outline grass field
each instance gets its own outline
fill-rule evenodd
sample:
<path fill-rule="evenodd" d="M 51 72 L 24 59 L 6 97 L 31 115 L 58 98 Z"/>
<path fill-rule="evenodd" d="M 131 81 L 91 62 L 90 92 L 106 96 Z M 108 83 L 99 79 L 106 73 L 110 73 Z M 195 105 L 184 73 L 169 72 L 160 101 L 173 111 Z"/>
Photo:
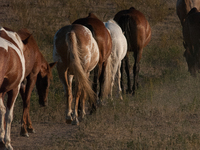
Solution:
<path fill-rule="evenodd" d="M 8 22 L 3 21 L 1 26 L 6 26 L 17 31 L 23 27 L 28 28 L 33 34 L 43 54 L 48 61 L 52 63 L 53 37 L 57 30 L 63 26 L 71 23 L 78 18 L 87 16 L 89 12 L 94 12 L 102 21 L 106 21 L 114 16 L 120 10 L 133 6 L 145 14 L 152 28 L 152 39 L 148 46 L 144 49 L 139 78 L 140 82 L 140 87 L 137 91 L 135 96 L 129 95 L 123 95 L 124 99 L 122 102 L 115 96 L 114 101 L 106 100 L 104 106 L 97 110 L 95 114 L 88 116 L 76 129 L 69 139 L 64 138 L 58 135 L 52 138 L 52 143 L 48 146 L 38 146 L 37 149 L 45 150 L 82 149 L 164 149 L 199 149 L 200 143 L 200 77 L 192 78 L 187 70 L 187 65 L 183 55 L 184 49 L 182 45 L 182 35 L 181 26 L 175 11 L 176 1 L 154 0 L 135 0 L 134 2 L 126 0 L 110 0 L 112 1 L 101 0 L 97 1 L 89 0 L 82 1 L 74 0 L 11 0 L 10 5 L 15 21 Z M 33 91 L 31 99 L 31 116 L 33 123 L 63 123 L 65 116 L 65 104 L 63 88 L 59 80 L 56 69 L 53 69 L 53 81 L 52 79 L 49 95 L 49 106 L 45 108 L 39 109 L 38 98 L 36 90 Z M 20 96 L 15 105 L 14 117 L 13 124 L 19 124 L 22 112 L 22 102 Z M 133 57 L 129 59 L 133 64 Z"/>

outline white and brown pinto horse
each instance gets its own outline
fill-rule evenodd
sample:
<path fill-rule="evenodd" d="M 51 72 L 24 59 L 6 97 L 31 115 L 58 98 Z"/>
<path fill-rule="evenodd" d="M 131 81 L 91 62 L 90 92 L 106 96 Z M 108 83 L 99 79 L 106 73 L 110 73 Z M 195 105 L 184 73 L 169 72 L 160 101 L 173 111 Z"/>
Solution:
<path fill-rule="evenodd" d="M 112 51 L 110 56 L 108 57 L 111 57 L 111 73 L 112 75 L 111 80 L 110 95 L 112 99 L 112 93 L 115 79 L 115 75 L 117 78 L 118 90 L 118 92 L 121 100 L 122 98 L 123 100 L 121 93 L 121 83 L 120 85 L 121 77 L 121 72 L 120 70 L 121 66 L 121 62 L 122 60 L 125 56 L 127 52 L 127 41 L 119 25 L 113 20 L 109 20 L 108 22 L 104 22 L 104 23 L 106 27 L 109 31 L 111 36 L 112 42 Z M 117 73 L 117 76 L 116 75 Z"/>
<path fill-rule="evenodd" d="M 25 44 L 27 44 L 28 40 L 29 39 L 25 39 L 23 42 L 17 33 L 7 29 L 7 30 L 1 27 L 0 30 L 0 54 L 1 52 L 0 59 L 0 148 L 4 148 L 7 149 L 12 150 L 10 135 L 11 129 L 11 123 L 13 119 L 13 114 L 14 104 L 18 95 L 20 88 L 21 83 L 23 80 L 25 76 L 25 60 L 24 56 Z M 8 96 L 7 101 L 7 105 L 5 108 L 4 102 L 3 102 L 5 94 L 9 95 Z"/>
<path fill-rule="evenodd" d="M 104 24 L 95 14 L 91 13 L 88 13 L 90 14 L 86 17 L 78 19 L 73 22 L 73 24 L 80 24 L 86 26 L 92 32 L 93 36 L 97 43 L 99 48 L 99 59 L 98 66 L 94 69 L 93 88 L 93 89 L 96 94 L 98 93 L 98 97 L 101 102 L 101 100 L 102 98 L 107 96 L 109 92 L 109 88 L 111 83 L 111 73 L 107 71 L 105 74 L 105 71 L 108 66 L 109 68 L 111 63 L 109 57 L 111 53 L 112 47 L 112 40 L 110 35 Z M 91 113 L 95 110 L 96 110 L 96 106 L 94 104 Z M 99 93 L 97 92 L 98 90 L 99 92 Z M 99 89 L 98 87 L 99 84 Z"/>
<path fill-rule="evenodd" d="M 192 8 L 195 7 L 200 11 L 200 0 L 177 0 L 176 7 L 176 12 L 179 18 L 182 25 L 183 25 L 183 24 L 185 20 L 187 15 Z"/>
<path fill-rule="evenodd" d="M 40 51 L 38 46 L 34 38 L 27 29 L 22 29 L 17 32 L 18 34 L 21 38 L 23 40 L 29 37 L 29 41 L 26 45 L 24 53 L 25 61 L 25 74 L 26 82 L 23 82 L 20 89 L 20 93 L 23 101 L 23 110 L 21 132 L 19 133 L 23 136 L 29 136 L 28 133 L 34 133 L 35 131 L 32 125 L 32 124 L 29 113 L 30 105 L 30 99 L 32 91 L 36 83 L 36 86 L 39 97 L 39 104 L 42 106 L 46 106 L 48 101 L 48 92 L 50 84 L 50 80 L 52 77 L 51 69 L 55 64 L 56 63 L 52 63 L 48 64 L 48 63 L 45 59 Z"/>
<path fill-rule="evenodd" d="M 99 51 L 97 43 L 93 37 L 91 31 L 87 28 L 81 25 L 75 24 L 69 25 L 64 27 L 57 31 L 54 37 L 54 42 L 53 59 L 58 62 L 57 65 L 57 70 L 61 81 L 64 87 L 65 92 L 67 100 L 66 122 L 78 125 L 79 124 L 78 117 L 78 110 L 79 98 L 81 102 L 81 117 L 84 117 L 85 113 L 85 104 L 86 96 L 88 96 L 91 102 L 95 103 L 95 94 L 91 87 L 90 83 L 89 78 L 90 71 L 94 69 L 97 64 L 99 60 Z M 75 79 L 75 86 L 76 90 L 75 95 L 75 105 L 74 112 L 72 115 L 72 102 L 73 98 L 72 91 L 72 84 L 73 76 Z"/>

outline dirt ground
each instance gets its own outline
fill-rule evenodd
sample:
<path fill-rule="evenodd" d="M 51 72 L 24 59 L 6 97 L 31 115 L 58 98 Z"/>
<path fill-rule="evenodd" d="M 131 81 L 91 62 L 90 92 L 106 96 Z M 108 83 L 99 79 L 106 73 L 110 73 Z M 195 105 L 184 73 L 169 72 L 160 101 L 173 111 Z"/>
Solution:
<path fill-rule="evenodd" d="M 55 144 L 51 142 L 57 140 L 55 139 L 61 138 L 64 140 L 69 140 L 73 138 L 79 127 L 66 124 L 63 120 L 63 123 L 60 123 L 54 124 L 50 122 L 42 123 L 34 123 L 33 125 L 36 131 L 36 133 L 35 134 L 31 133 L 29 134 L 29 138 L 20 136 L 20 123 L 18 124 L 12 124 L 11 137 L 11 143 L 14 149 L 17 150 L 28 150 L 45 149 L 45 147 L 50 147 L 54 145 Z M 152 28 L 152 41 L 158 37 L 157 35 L 160 33 L 158 29 L 167 28 L 171 28 L 172 30 L 176 27 L 177 22 L 177 18 L 175 12 L 175 6 L 170 5 L 170 11 L 172 11 L 172 15 L 167 17 L 163 22 L 158 24 L 153 27 Z M 11 11 L 12 11 L 7 0 L 1 0 L 0 7 L 0 21 L 4 23 L 7 22 L 7 24 L 12 22 L 13 21 L 19 21 L 16 17 Z M 171 22 L 175 22 L 173 27 L 167 25 L 169 24 L 165 23 L 169 21 Z M 13 14 L 8 16 L 7 14 Z"/>

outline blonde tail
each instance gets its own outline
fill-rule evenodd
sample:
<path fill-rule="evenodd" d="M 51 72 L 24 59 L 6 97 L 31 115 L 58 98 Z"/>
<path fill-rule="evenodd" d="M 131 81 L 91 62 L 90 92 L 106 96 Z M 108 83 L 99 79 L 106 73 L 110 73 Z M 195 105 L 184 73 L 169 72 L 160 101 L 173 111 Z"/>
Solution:
<path fill-rule="evenodd" d="M 95 101 L 95 94 L 91 87 L 91 82 L 90 82 L 86 72 L 84 70 L 81 61 L 80 57 L 81 55 L 81 51 L 79 50 L 76 36 L 75 32 L 71 32 L 69 33 L 68 34 L 67 43 L 68 43 L 70 54 L 70 63 L 71 63 L 73 67 L 75 80 L 79 83 L 83 91 L 88 95 L 89 99 Z"/>

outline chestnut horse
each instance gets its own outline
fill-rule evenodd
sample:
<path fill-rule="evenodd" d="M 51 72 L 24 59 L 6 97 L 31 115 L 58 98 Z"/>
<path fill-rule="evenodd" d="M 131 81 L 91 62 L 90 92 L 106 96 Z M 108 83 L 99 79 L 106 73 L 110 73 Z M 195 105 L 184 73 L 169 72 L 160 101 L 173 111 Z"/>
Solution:
<path fill-rule="evenodd" d="M 89 77 L 90 71 L 93 70 L 99 61 L 99 50 L 96 42 L 91 33 L 89 29 L 81 25 L 73 24 L 74 25 L 69 25 L 62 28 L 58 30 L 54 37 L 54 42 L 53 57 L 54 61 L 57 61 L 57 70 L 61 81 L 63 85 L 67 101 L 66 120 L 67 123 L 71 123 L 77 125 L 79 124 L 78 117 L 78 111 L 79 97 L 82 105 L 81 116 L 83 118 L 85 114 L 85 104 L 86 96 L 88 96 L 90 101 L 94 103 L 95 98 L 95 94 L 90 84 Z M 73 98 L 72 91 L 72 81 L 74 76 L 75 78 L 75 106 L 73 116 L 72 115 L 72 109 L 71 107 Z"/>
<path fill-rule="evenodd" d="M 99 58 L 98 67 L 94 69 L 93 89 L 94 90 L 96 94 L 97 92 L 97 82 L 99 78 L 99 84 L 100 84 L 99 88 L 99 93 L 98 97 L 101 98 L 104 96 L 107 96 L 109 92 L 109 88 L 111 83 L 111 73 L 109 72 L 105 72 L 106 67 L 109 67 L 111 63 L 109 58 L 108 60 L 109 55 L 110 56 L 112 48 L 112 40 L 110 35 L 103 22 L 97 18 L 94 14 L 90 13 L 88 17 L 79 19 L 73 22 L 73 24 L 80 24 L 85 26 L 90 29 L 93 34 L 94 38 L 96 41 L 98 45 L 99 49 Z M 94 107 L 93 105 L 93 109 L 96 109 L 95 105 Z"/>
<path fill-rule="evenodd" d="M 129 67 L 128 54 L 125 56 L 126 66 L 126 71 L 128 80 L 127 85 L 128 83 L 128 92 L 133 94 L 134 96 L 135 91 L 138 87 L 138 80 L 139 72 L 140 68 L 139 63 L 141 59 L 142 55 L 143 49 L 149 42 L 151 38 L 151 28 L 148 22 L 143 14 L 139 11 L 132 7 L 130 9 L 126 10 L 119 11 L 115 16 L 114 19 L 119 25 L 124 33 L 128 43 L 128 51 L 134 52 L 134 64 L 133 69 L 134 79 L 133 77 L 134 83 L 131 91 L 131 84 Z M 121 66 L 122 76 L 121 81 L 122 85 L 122 89 L 124 89 L 123 82 L 123 60 L 122 62 L 122 68 Z"/>
<path fill-rule="evenodd" d="M 12 150 L 10 135 L 11 131 L 11 123 L 13 119 L 13 111 L 15 102 L 19 92 L 21 83 L 25 76 L 25 62 L 24 53 L 26 45 L 28 41 L 28 38 L 23 41 L 21 39 L 17 33 L 12 31 L 8 29 L 4 29 L 2 26 L 0 29 L 0 54 L 1 52 L 0 59 L 0 147 L 2 150 L 2 147 L 6 149 Z M 7 101 L 7 105 L 5 108 L 4 102 L 3 102 L 5 94 L 9 95 L 8 96 Z"/>
<path fill-rule="evenodd" d="M 56 64 L 52 63 L 48 64 L 48 63 L 45 59 L 40 51 L 38 46 L 34 38 L 27 29 L 22 29 L 17 32 L 19 36 L 20 36 L 22 40 L 28 38 L 26 37 L 30 37 L 25 49 L 24 53 L 25 61 L 25 75 L 26 81 L 21 84 L 20 92 L 23 102 L 23 112 L 21 126 L 21 130 L 20 135 L 29 137 L 28 132 L 31 133 L 35 133 L 35 131 L 32 125 L 32 124 L 29 113 L 30 105 L 30 99 L 32 91 L 36 83 L 36 86 L 39 97 L 39 103 L 42 107 L 43 106 L 47 105 L 48 92 L 50 84 L 50 80 L 52 76 L 51 71 L 52 67 Z"/>
<path fill-rule="evenodd" d="M 121 100 L 123 99 L 121 93 L 122 90 L 121 89 L 120 78 L 121 80 L 121 71 L 120 73 L 121 63 L 122 59 L 124 58 L 127 52 L 127 41 L 121 29 L 117 23 L 113 20 L 108 20 L 110 21 L 104 22 L 104 23 L 106 27 L 109 31 L 112 39 L 112 51 L 110 56 L 108 57 L 111 57 L 112 66 L 111 71 L 112 76 L 111 81 L 111 89 L 110 96 L 112 100 L 112 90 L 114 85 L 115 77 L 116 76 L 117 78 L 118 88 L 118 93 Z M 117 76 L 115 75 L 117 74 Z"/>

